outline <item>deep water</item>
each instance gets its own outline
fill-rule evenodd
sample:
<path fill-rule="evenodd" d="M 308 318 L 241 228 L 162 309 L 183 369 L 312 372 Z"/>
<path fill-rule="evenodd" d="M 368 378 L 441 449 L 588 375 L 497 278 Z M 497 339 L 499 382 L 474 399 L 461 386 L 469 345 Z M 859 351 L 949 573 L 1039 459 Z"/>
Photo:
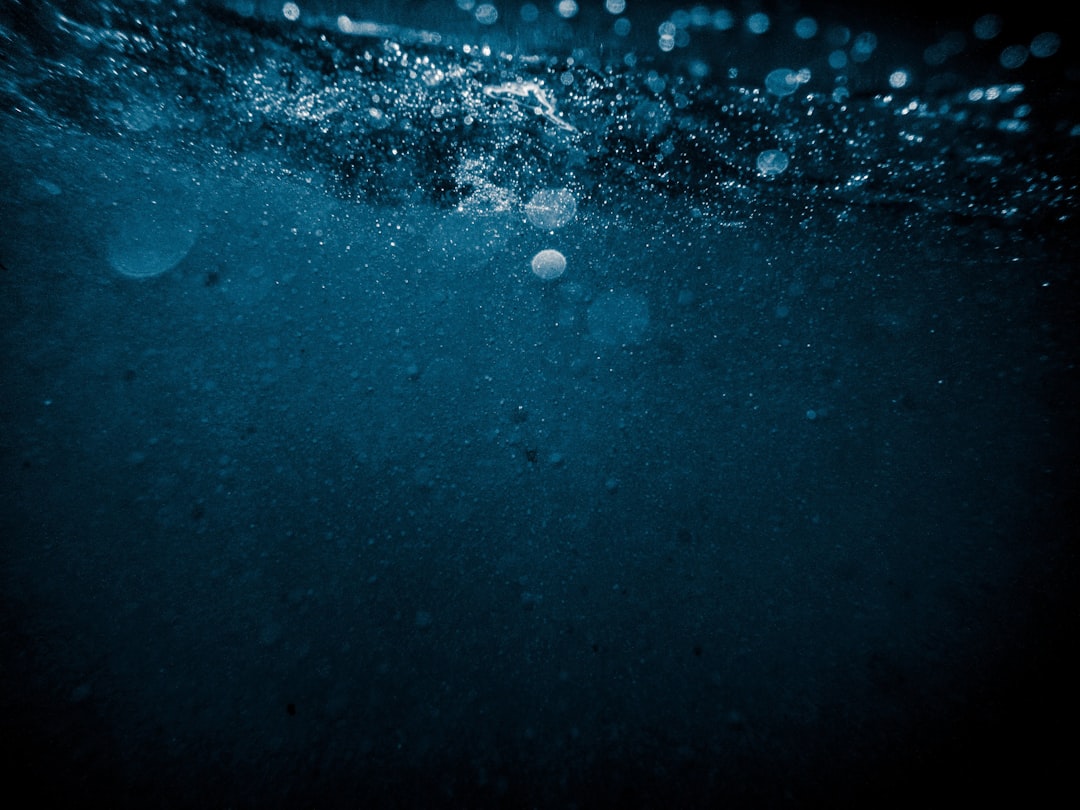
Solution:
<path fill-rule="evenodd" d="M 840 4 L 772 4 L 373 2 L 186 1 L 0 0 L 0 735 L 6 792 L 65 807 L 234 808 L 955 807 L 992 799 L 1037 807 L 1071 785 L 1078 711 L 1076 489 L 1080 315 L 1077 225 L 1080 77 L 1074 29 L 1048 2 L 969 10 L 868 12 Z"/>

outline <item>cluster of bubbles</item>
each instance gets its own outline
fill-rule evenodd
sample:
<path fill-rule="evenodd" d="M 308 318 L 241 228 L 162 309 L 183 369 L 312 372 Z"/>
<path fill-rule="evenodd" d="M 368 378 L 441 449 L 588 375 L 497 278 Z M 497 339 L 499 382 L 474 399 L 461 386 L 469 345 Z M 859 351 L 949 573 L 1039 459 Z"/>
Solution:
<path fill-rule="evenodd" d="M 656 45 L 662 53 L 689 47 L 694 37 L 735 32 L 741 28 L 751 35 L 760 36 L 772 31 L 778 23 L 769 13 L 759 10 L 748 12 L 741 21 L 736 12 L 726 7 L 697 6 L 675 10 L 657 28 Z M 813 16 L 800 16 L 791 23 L 791 31 L 797 40 L 813 40 L 821 36 L 828 51 L 827 61 L 831 69 L 841 71 L 850 65 L 868 62 L 878 48 L 878 38 L 871 30 L 858 33 L 843 25 L 821 26 Z M 1018 69 L 1031 58 L 1046 59 L 1057 53 L 1061 46 L 1061 36 L 1055 32 L 1047 31 L 1037 35 L 1028 43 L 1012 43 L 1003 46 L 998 55 L 999 64 L 1006 69 Z M 936 68 L 965 50 L 968 38 L 962 31 L 950 31 L 924 50 L 923 59 L 926 65 Z M 541 6 L 550 6 L 551 13 L 561 20 L 570 20 L 578 16 L 581 7 L 577 0 L 555 0 L 547 4 L 523 3 L 517 9 L 521 22 L 536 23 L 542 14 Z M 484 27 L 494 26 L 502 17 L 498 4 L 473 0 L 455 0 L 456 6 Z M 977 41 L 990 42 L 1002 36 L 1004 27 L 1002 18 L 993 12 L 977 17 L 971 27 L 971 34 Z M 632 29 L 627 0 L 603 0 L 604 11 L 616 18 L 611 29 L 617 36 L 626 37 Z M 281 16 L 294 23 L 301 17 L 301 6 L 292 0 L 288 0 L 281 5 Z M 893 88 L 904 86 L 911 77 L 907 70 L 893 70 L 888 81 Z M 707 73 L 708 66 L 698 63 L 698 69 Z"/>
<path fill-rule="evenodd" d="M 493 25 L 499 20 L 500 13 L 497 6 L 489 2 L 478 2 L 474 0 L 456 0 L 456 4 L 459 9 L 473 16 L 477 23 L 488 26 Z M 557 0 L 554 4 L 554 12 L 562 19 L 570 19 L 578 15 L 579 7 L 577 0 Z M 527 2 L 520 6 L 518 12 L 521 19 L 527 23 L 537 22 L 540 15 L 540 9 L 535 3 Z M 625 7 L 625 0 L 608 0 L 612 3 L 621 2 Z"/>
<path fill-rule="evenodd" d="M 827 61 L 831 68 L 839 71 L 851 65 L 868 62 L 878 49 L 878 38 L 871 30 L 855 34 L 845 25 L 831 25 L 823 30 L 816 19 L 810 16 L 802 16 L 795 20 L 791 30 L 797 40 L 812 40 L 822 34 L 828 51 Z M 657 46 L 662 53 L 689 47 L 694 35 L 731 32 L 740 26 L 735 13 L 724 7 L 713 9 L 700 5 L 688 10 L 676 10 L 657 28 Z M 1062 45 L 1060 35 L 1051 30 L 1034 35 L 1030 43 L 1013 43 L 1004 45 L 998 53 L 997 60 L 1002 67 L 1010 70 L 1021 68 L 1030 58 L 1045 59 L 1057 54 Z M 967 48 L 967 35 L 958 30 L 945 33 L 939 41 L 926 48 L 922 59 L 928 67 L 939 67 L 951 58 L 962 53 Z M 971 34 L 976 41 L 991 42 L 1002 36 L 1004 29 L 1003 20 L 998 14 L 988 13 L 976 18 L 971 26 Z M 773 19 L 763 11 L 755 11 L 748 14 L 742 22 L 743 29 L 752 35 L 763 35 L 774 27 Z M 894 88 L 904 86 L 910 78 L 909 71 L 895 70 L 890 74 L 889 83 Z"/>
<path fill-rule="evenodd" d="M 1030 58 L 1046 59 L 1055 55 L 1061 47 L 1061 36 L 1054 32 L 1047 31 L 1035 35 L 1029 44 L 1013 43 L 1005 45 L 998 54 L 998 62 L 1004 68 L 1012 70 L 1022 67 Z M 966 46 L 966 37 L 962 32 L 954 31 L 946 34 L 937 42 L 924 50 L 923 58 L 927 65 L 938 66 L 943 64 L 951 58 L 963 52 Z M 992 42 L 1002 36 L 1004 28 L 1003 21 L 999 15 L 991 13 L 980 16 L 972 24 L 972 34 L 977 41 Z"/>
<path fill-rule="evenodd" d="M 666 52 L 690 46 L 692 30 L 702 31 L 725 32 L 734 30 L 737 26 L 737 20 L 734 13 L 726 8 L 710 9 L 704 6 L 696 6 L 689 10 L 677 10 L 658 26 L 658 46 L 660 50 Z M 774 23 L 768 14 L 762 11 L 756 11 L 749 14 L 744 21 L 745 29 L 756 36 L 768 32 Z M 802 17 L 795 23 L 794 32 L 800 39 L 809 39 L 815 36 L 818 30 L 817 22 L 812 17 Z"/>
<path fill-rule="evenodd" d="M 648 302 L 642 294 L 629 290 L 607 289 L 598 293 L 588 306 L 586 320 L 590 336 L 601 345 L 612 347 L 637 344 L 642 341 L 650 322 Z M 534 193 L 525 207 L 526 218 L 533 227 L 550 234 L 568 225 L 576 216 L 577 200 L 570 188 L 542 188 Z M 546 248 L 535 253 L 530 262 L 531 272 L 546 283 L 562 277 L 567 268 L 567 258 L 558 249 Z M 787 157 L 773 159 L 786 162 Z"/>
<path fill-rule="evenodd" d="M 539 189 L 525 206 L 526 217 L 531 225 L 540 230 L 550 232 L 560 229 L 572 221 L 576 214 L 577 208 L 576 198 L 570 190 L 565 188 Z M 541 279 L 547 281 L 553 280 L 563 275 L 567 265 L 565 256 L 559 251 L 554 249 L 544 249 L 535 254 L 531 261 L 532 272 Z"/>

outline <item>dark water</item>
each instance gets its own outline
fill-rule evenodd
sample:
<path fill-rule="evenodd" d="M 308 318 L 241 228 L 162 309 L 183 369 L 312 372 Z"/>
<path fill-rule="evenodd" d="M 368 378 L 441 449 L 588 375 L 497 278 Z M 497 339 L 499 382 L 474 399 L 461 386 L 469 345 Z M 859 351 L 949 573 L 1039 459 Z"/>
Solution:
<path fill-rule="evenodd" d="M 1076 546 L 1078 67 L 1071 27 L 1047 5 L 892 17 L 828 5 L 764 5 L 770 29 L 753 34 L 750 7 L 581 2 L 575 14 L 546 3 L 305 3 L 291 22 L 276 2 L 82 2 L 0 4 L 0 374 L 3 761 L 9 785 L 75 807 L 472 807 L 939 806 L 994 797 L 1035 802 L 1068 784 L 1075 753 Z"/>

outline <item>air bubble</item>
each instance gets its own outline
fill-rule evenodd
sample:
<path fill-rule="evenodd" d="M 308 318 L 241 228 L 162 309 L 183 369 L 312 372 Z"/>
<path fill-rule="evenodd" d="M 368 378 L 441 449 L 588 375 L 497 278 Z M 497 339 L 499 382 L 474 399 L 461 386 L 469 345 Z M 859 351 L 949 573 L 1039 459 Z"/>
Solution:
<path fill-rule="evenodd" d="M 781 97 L 787 96 L 796 92 L 801 82 L 799 74 L 795 71 L 787 68 L 779 68 L 772 71 L 766 76 L 765 83 L 766 90 L 774 95 Z"/>
<path fill-rule="evenodd" d="M 570 191 L 564 188 L 557 189 L 546 189 L 536 192 L 524 208 L 529 221 L 534 227 L 544 230 L 556 230 L 566 225 L 574 218 L 577 208 L 576 199 Z"/>
<path fill-rule="evenodd" d="M 566 271 L 566 257 L 559 251 L 552 249 L 547 249 L 541 251 L 534 256 L 531 262 L 532 272 L 538 277 L 546 281 L 557 279 Z"/>
<path fill-rule="evenodd" d="M 1027 61 L 1029 54 L 1027 47 L 1020 45 L 1014 45 L 1005 48 L 1001 53 L 999 59 L 1001 66 L 1007 69 L 1015 69 L 1020 67 Z"/>
<path fill-rule="evenodd" d="M 187 255 L 195 243 L 199 226 L 198 219 L 191 211 L 185 198 L 167 199 L 151 204 L 133 205 L 117 214 L 106 236 L 106 256 L 113 269 L 125 276 L 133 278 L 148 278 L 162 274 L 179 264 Z"/>
<path fill-rule="evenodd" d="M 1059 50 L 1061 43 L 1061 39 L 1058 34 L 1051 32 L 1048 32 L 1037 35 L 1033 40 L 1030 47 L 1031 55 L 1037 58 L 1047 58 L 1054 55 Z"/>
<path fill-rule="evenodd" d="M 787 169 L 790 163 L 790 158 L 786 153 L 780 150 L 771 149 L 763 152 L 758 156 L 756 165 L 759 172 L 764 176 L 771 177 L 781 174 Z"/>

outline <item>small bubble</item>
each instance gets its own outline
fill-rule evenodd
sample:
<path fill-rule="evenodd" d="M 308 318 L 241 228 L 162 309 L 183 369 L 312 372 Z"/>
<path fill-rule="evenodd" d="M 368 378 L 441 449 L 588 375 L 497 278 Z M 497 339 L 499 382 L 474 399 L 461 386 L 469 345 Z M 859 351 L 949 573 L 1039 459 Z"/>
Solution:
<path fill-rule="evenodd" d="M 769 15 L 760 11 L 749 16 L 746 21 L 746 27 L 751 33 L 759 35 L 768 31 L 771 25 Z"/>
<path fill-rule="evenodd" d="M 710 66 L 708 62 L 700 59 L 692 59 L 687 65 L 688 72 L 693 79 L 700 80 L 707 78 L 710 72 Z"/>
<path fill-rule="evenodd" d="M 1033 40 L 1030 47 L 1031 55 L 1037 58 L 1047 58 L 1055 54 L 1059 50 L 1061 43 L 1061 39 L 1058 34 L 1051 32 L 1047 32 L 1037 35 Z"/>
<path fill-rule="evenodd" d="M 973 28 L 973 32 L 976 38 L 982 40 L 988 40 L 993 39 L 1001 33 L 1002 27 L 1002 21 L 1001 17 L 995 14 L 986 14 L 975 21 Z"/>
<path fill-rule="evenodd" d="M 1001 66 L 1007 69 L 1015 69 L 1020 67 L 1028 60 L 1029 52 L 1026 46 L 1020 45 L 1014 45 L 1005 48 L 1001 53 L 999 60 Z"/>
<path fill-rule="evenodd" d="M 771 149 L 763 151 L 757 158 L 757 168 L 760 173 L 765 176 L 770 177 L 778 175 L 784 172 L 788 167 L 790 163 L 790 158 L 786 153 L 780 150 Z"/>
<path fill-rule="evenodd" d="M 730 30 L 734 27 L 735 23 L 734 15 L 728 10 L 722 8 L 713 12 L 711 20 L 713 29 L 722 31 L 726 31 Z"/>
<path fill-rule="evenodd" d="M 532 273 L 544 280 L 553 280 L 564 274 L 566 267 L 566 260 L 563 254 L 556 250 L 548 249 L 541 251 L 534 256 L 531 262 Z"/>
<path fill-rule="evenodd" d="M 872 32 L 863 32 L 856 36 L 852 46 L 852 59 L 857 62 L 864 62 L 870 59 L 878 45 L 878 37 Z"/>
<path fill-rule="evenodd" d="M 911 78 L 906 70 L 896 70 L 891 73 L 888 80 L 889 86 L 895 89 L 900 89 L 907 86 Z"/>
<path fill-rule="evenodd" d="M 802 17 L 795 23 L 794 32 L 798 38 L 806 40 L 813 38 L 818 33 L 818 25 L 816 20 L 811 17 Z"/>
<path fill-rule="evenodd" d="M 556 230 L 566 225 L 574 218 L 577 208 L 576 198 L 567 188 L 545 189 L 536 192 L 525 207 L 525 213 L 531 225 L 543 230 Z"/>
<path fill-rule="evenodd" d="M 801 77 L 796 71 L 786 68 L 779 68 L 770 72 L 765 79 L 765 86 L 767 91 L 779 97 L 787 96 L 796 92 L 801 82 Z"/>
<path fill-rule="evenodd" d="M 483 25 L 492 25 L 498 20 L 498 11 L 496 7 L 489 3 L 484 3 L 477 7 L 474 14 L 476 21 Z"/>

